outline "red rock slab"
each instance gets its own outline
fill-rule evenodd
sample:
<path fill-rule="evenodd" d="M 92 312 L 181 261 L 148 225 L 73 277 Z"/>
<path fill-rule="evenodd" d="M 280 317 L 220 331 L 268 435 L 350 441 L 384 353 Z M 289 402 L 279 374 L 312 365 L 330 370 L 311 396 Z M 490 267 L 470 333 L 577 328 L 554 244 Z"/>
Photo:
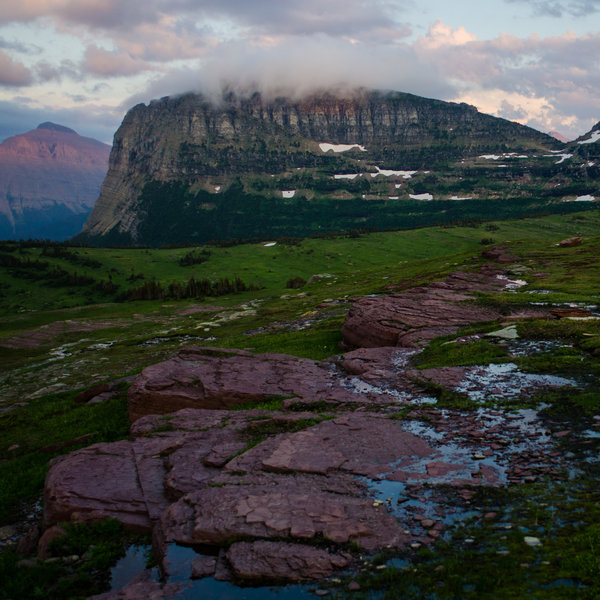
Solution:
<path fill-rule="evenodd" d="M 332 388 L 336 387 L 345 392 L 334 379 L 329 365 L 323 366 L 314 361 L 280 354 L 253 355 L 245 351 L 204 348 L 189 348 L 180 351 L 174 359 L 147 367 L 136 379 L 129 390 L 128 403 L 131 422 L 146 415 L 170 413 L 185 408 L 225 409 L 252 402 L 262 401 L 274 395 L 296 396 L 308 402 L 327 398 Z M 346 393 L 350 400 L 351 393 Z"/>
<path fill-rule="evenodd" d="M 171 499 L 177 499 L 186 493 L 208 485 L 220 472 L 218 468 L 205 462 L 206 457 L 214 457 L 216 450 L 220 453 L 225 445 L 230 448 L 231 454 L 235 454 L 234 448 L 240 450 L 246 447 L 246 443 L 240 441 L 237 432 L 226 429 L 219 429 L 187 435 L 183 438 L 181 447 L 176 449 L 166 457 L 167 472 L 164 479 L 164 486 Z"/>
<path fill-rule="evenodd" d="M 360 475 L 374 476 L 390 470 L 390 466 L 403 457 L 424 457 L 433 453 L 433 449 L 421 439 L 403 430 L 396 421 L 386 418 L 352 414 L 343 416 L 331 421 L 325 421 L 300 432 L 283 435 L 270 454 L 262 460 L 263 469 L 281 472 L 298 472 L 326 473 L 332 470 L 340 469 Z"/>
<path fill-rule="evenodd" d="M 236 538 L 242 537 L 258 539 L 288 538 L 292 540 L 310 540 L 318 536 L 323 536 L 338 544 L 354 541 L 366 550 L 404 545 L 407 539 L 392 516 L 384 509 L 374 506 L 371 499 L 341 496 L 304 490 L 292 483 L 287 486 L 283 484 L 276 487 L 246 486 L 232 486 L 220 488 L 209 488 L 188 494 L 167 509 L 161 519 L 160 535 L 163 545 L 172 542 L 183 545 L 223 545 Z"/>
<path fill-rule="evenodd" d="M 500 314 L 491 309 L 463 302 L 464 295 L 453 299 L 451 293 L 438 294 L 434 288 L 422 288 L 383 297 L 375 297 L 361 298 L 352 305 L 342 327 L 342 335 L 346 344 L 351 347 L 364 347 L 369 348 L 389 346 L 418 347 L 433 338 L 455 332 L 462 326 L 473 323 L 498 319 Z"/>
<path fill-rule="evenodd" d="M 226 556 L 235 578 L 250 583 L 288 581 L 289 582 L 320 579 L 330 576 L 334 570 L 343 568 L 348 565 L 350 557 L 340 554 L 331 553 L 323 549 L 299 544 L 283 543 L 264 541 L 234 543 L 227 552 Z"/>
<path fill-rule="evenodd" d="M 69 520 L 96 521 L 111 517 L 116 518 L 130 528 L 145 531 L 151 530 L 151 523 L 144 493 L 139 481 L 135 458 L 130 442 L 124 441 L 107 444 L 97 444 L 62 457 L 53 463 L 46 479 L 44 494 L 44 522 L 46 526 Z"/>

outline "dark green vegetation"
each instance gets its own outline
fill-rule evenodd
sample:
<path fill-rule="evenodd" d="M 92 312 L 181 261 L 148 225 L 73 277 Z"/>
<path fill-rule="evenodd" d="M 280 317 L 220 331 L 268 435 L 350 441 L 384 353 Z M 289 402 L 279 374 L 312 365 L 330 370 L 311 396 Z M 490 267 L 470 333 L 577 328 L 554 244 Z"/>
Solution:
<path fill-rule="evenodd" d="M 149 540 L 146 536 L 134 535 L 125 531 L 120 523 L 111 519 L 90 525 L 74 524 L 65 525 L 66 535 L 53 541 L 50 546 L 51 557 L 45 561 L 24 565 L 13 551 L 9 550 L 0 554 L 0 581 L 4 582 L 0 588 L 0 598 L 10 600 L 18 598 L 54 600 L 87 598 L 90 594 L 100 593 L 105 590 L 110 581 L 110 568 L 121 558 L 125 556 L 126 549 L 132 544 L 148 544 Z"/>
<path fill-rule="evenodd" d="M 282 240 L 272 247 L 257 243 L 247 245 L 152 249 L 100 249 L 24 243 L 2 244 L 0 274 L 0 398 L 0 526 L 20 522 L 39 498 L 49 459 L 80 446 L 127 437 L 128 424 L 125 406 L 126 383 L 113 400 L 93 406 L 73 402 L 77 391 L 135 373 L 145 366 L 171 356 L 182 346 L 196 345 L 241 348 L 321 359 L 339 353 L 340 329 L 352 297 L 406 289 L 440 279 L 456 269 L 475 270 L 483 263 L 481 239 L 492 237 L 518 259 L 506 267 L 528 283 L 526 287 L 501 294 L 481 294 L 478 301 L 505 311 L 531 308 L 533 303 L 599 304 L 600 217 L 595 210 L 580 213 L 450 228 L 431 228 L 399 232 L 330 236 L 325 239 Z M 596 465 L 591 464 L 574 480 L 558 485 L 526 485 L 474 499 L 473 503 L 500 516 L 456 530 L 454 542 L 438 542 L 432 550 L 410 556 L 410 568 L 375 570 L 356 576 L 364 589 L 381 590 L 381 596 L 415 598 L 593 598 L 598 596 L 598 505 Z M 506 401 L 508 408 L 547 403 L 547 417 L 565 423 L 565 427 L 588 428 L 600 410 L 600 331 L 598 322 L 535 319 L 518 323 L 517 330 L 523 342 L 553 342 L 553 346 L 512 359 L 523 370 L 577 377 L 580 389 Z M 89 536 L 109 540 L 94 562 L 71 567 L 61 562 L 18 567 L 13 551 L 4 552 L 0 559 L 0 597 L 82 598 L 98 590 L 107 573 L 106 565 L 122 552 L 123 540 L 119 533 L 90 531 Z M 501 328 L 497 322 L 462 330 L 458 335 L 433 341 L 418 359 L 420 368 L 507 361 L 506 341 L 485 335 Z M 193 299 L 168 299 L 113 302 L 118 294 L 127 294 L 151 281 L 165 290 L 174 282 L 181 285 L 190 280 L 240 280 L 256 288 L 231 290 L 224 295 Z M 257 424 L 247 443 L 251 444 L 281 431 Z M 474 405 L 448 395 L 440 397 L 440 404 L 470 408 Z M 557 241 L 580 234 L 583 244 L 570 248 L 557 247 Z M 86 554 L 85 546 L 74 541 L 57 554 Z M 6 588 L 4 573 L 17 572 L 20 588 Z M 540 537 L 544 544 L 533 549 L 522 542 L 524 534 Z M 74 275 L 54 283 L 45 275 L 59 269 Z M 274 398 L 259 409 L 279 410 L 283 398 Z M 307 427 L 316 421 L 306 421 L 280 427 Z M 112 283 L 113 291 L 95 287 L 98 282 Z M 324 419 L 335 409 L 322 406 Z M 511 530 L 495 526 L 511 522 Z M 86 277 L 97 283 L 79 284 Z M 85 573 L 98 573 L 85 582 Z"/>

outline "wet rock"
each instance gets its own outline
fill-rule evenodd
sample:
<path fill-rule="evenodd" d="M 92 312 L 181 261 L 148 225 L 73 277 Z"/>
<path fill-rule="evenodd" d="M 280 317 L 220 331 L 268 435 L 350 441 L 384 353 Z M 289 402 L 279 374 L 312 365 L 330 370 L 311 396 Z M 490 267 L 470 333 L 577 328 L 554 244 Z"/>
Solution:
<path fill-rule="evenodd" d="M 193 559 L 191 566 L 191 579 L 199 579 L 213 576 L 215 572 L 217 560 L 215 557 L 205 556 L 200 556 Z"/>
<path fill-rule="evenodd" d="M 272 488 L 256 486 L 236 486 L 220 488 L 210 488 L 189 494 L 176 503 L 170 506 L 161 519 L 161 533 L 166 543 L 173 542 L 183 545 L 208 545 L 219 546 L 238 536 L 265 539 L 286 537 L 298 540 L 308 540 L 318 536 L 323 536 L 338 544 L 354 541 L 367 550 L 402 545 L 405 540 L 392 516 L 375 510 L 370 499 L 339 496 L 332 494 L 312 492 L 303 493 L 292 483 L 289 488 L 280 485 L 275 493 Z"/>
<path fill-rule="evenodd" d="M 348 565 L 349 557 L 341 554 L 335 554 L 319 548 L 298 544 L 263 541 L 234 543 L 226 553 L 226 557 L 236 578 L 250 583 L 288 581 L 299 581 L 309 579 L 320 579 L 331 575 L 334 570 L 343 568 Z"/>
<path fill-rule="evenodd" d="M 0 528 L 0 541 L 7 540 L 17 535 L 18 531 L 16 527 L 12 525 L 7 525 Z"/>

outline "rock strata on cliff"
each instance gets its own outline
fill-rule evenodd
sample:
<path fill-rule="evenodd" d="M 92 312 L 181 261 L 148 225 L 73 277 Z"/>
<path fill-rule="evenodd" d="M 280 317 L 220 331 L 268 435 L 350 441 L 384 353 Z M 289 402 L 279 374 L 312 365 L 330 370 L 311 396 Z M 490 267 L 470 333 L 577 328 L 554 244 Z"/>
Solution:
<path fill-rule="evenodd" d="M 474 107 L 422 98 L 405 93 L 358 90 L 344 98 L 328 93 L 297 100 L 286 98 L 264 99 L 258 93 L 246 98 L 226 93 L 218 103 L 194 94 L 158 100 L 131 108 L 115 135 L 109 169 L 99 199 L 84 228 L 81 239 L 103 244 L 117 241 L 153 244 L 251 237 L 261 235 L 290 235 L 337 227 L 348 227 L 383 226 L 364 215 L 363 199 L 386 201 L 399 195 L 408 201 L 415 190 L 406 187 L 419 168 L 422 172 L 422 188 L 433 165 L 467 156 L 474 157 L 514 146 L 523 149 L 555 148 L 559 143 L 551 137 L 518 124 L 479 113 Z M 327 199 L 345 200 L 346 211 L 327 204 Z M 395 217 L 398 225 L 406 226 L 406 215 Z M 301 197 L 311 205 L 303 207 Z"/>

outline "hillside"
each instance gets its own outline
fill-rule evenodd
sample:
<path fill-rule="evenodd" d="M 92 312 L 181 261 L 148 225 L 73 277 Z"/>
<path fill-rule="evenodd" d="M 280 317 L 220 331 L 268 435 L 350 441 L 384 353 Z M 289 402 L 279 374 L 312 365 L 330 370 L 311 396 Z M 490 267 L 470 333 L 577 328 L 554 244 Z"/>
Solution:
<path fill-rule="evenodd" d="M 74 131 L 66 127 L 47 122 L 39 125 L 35 130 L 6 139 L 0 146 L 0 239 L 35 238 L 64 240 L 78 232 L 97 199 L 101 182 L 106 175 L 110 146 L 93 139 L 80 136 Z"/>
<path fill-rule="evenodd" d="M 218 105 L 196 94 L 164 99 L 131 108 L 115 136 L 108 172 L 99 199 L 78 240 L 99 244 L 130 244 L 157 245 L 257 237 L 298 236 L 333 230 L 400 228 L 459 221 L 469 218 L 490 218 L 561 210 L 562 202 L 597 193 L 597 167 L 580 170 L 580 158 L 562 156 L 564 145 L 550 136 L 512 122 L 479 113 L 474 107 L 427 99 L 403 93 L 359 90 L 350 98 L 327 94 L 296 100 L 282 98 L 267 100 L 256 94 L 247 99 L 226 93 Z"/>

